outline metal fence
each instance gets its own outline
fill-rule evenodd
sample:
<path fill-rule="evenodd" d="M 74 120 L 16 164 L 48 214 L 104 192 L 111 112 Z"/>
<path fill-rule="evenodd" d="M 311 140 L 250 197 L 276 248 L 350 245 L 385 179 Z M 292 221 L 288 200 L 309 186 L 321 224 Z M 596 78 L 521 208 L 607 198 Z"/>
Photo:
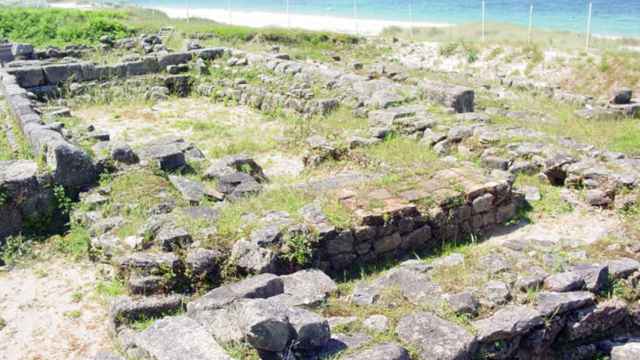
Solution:
<path fill-rule="evenodd" d="M 413 35 L 415 29 L 425 24 L 424 19 L 436 22 L 452 14 L 458 13 L 462 14 L 456 23 L 475 23 L 478 28 L 478 40 L 485 42 L 490 40 L 491 33 L 488 29 L 490 24 L 501 23 L 515 23 L 525 29 L 527 42 L 532 43 L 541 32 L 537 29 L 548 28 L 544 22 L 555 22 L 560 24 L 564 21 L 571 25 L 551 27 L 552 30 L 566 30 L 583 37 L 585 49 L 589 49 L 592 45 L 594 16 L 599 20 L 600 30 L 606 26 L 607 21 L 612 21 L 612 13 L 628 13 L 620 15 L 625 22 L 612 31 L 603 32 L 615 34 L 619 28 L 631 28 L 627 36 L 640 37 L 640 0 L 624 0 L 622 5 L 606 0 L 558 0 L 554 2 L 540 0 L 520 1 L 487 0 L 327 0 L 94 0 L 96 5 L 134 5 L 143 7 L 180 9 L 179 15 L 187 18 L 200 17 L 237 25 L 254 25 L 241 16 L 249 10 L 256 11 L 275 12 L 279 21 L 271 25 L 308 28 L 310 24 L 304 22 L 312 15 L 325 15 L 328 23 L 330 18 L 339 18 L 341 26 L 338 30 L 363 35 L 368 34 L 365 25 L 377 20 L 406 29 Z M 23 1 L 3 0 L 15 4 L 34 6 L 42 6 L 47 3 L 43 0 L 31 0 Z M 205 11 L 210 7 L 220 10 L 213 16 Z M 570 8 L 572 13 L 563 16 Z M 270 19 L 260 19 L 262 23 Z"/>

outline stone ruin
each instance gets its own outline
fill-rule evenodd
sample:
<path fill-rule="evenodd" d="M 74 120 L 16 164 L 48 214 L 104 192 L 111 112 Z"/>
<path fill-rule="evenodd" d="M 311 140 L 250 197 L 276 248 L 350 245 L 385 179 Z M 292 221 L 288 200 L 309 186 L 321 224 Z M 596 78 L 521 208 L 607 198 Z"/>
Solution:
<path fill-rule="evenodd" d="M 598 208 L 619 207 L 624 190 L 637 187 L 640 174 L 639 160 L 567 140 L 551 145 L 543 136 L 520 129 L 491 126 L 488 111 L 477 112 L 474 89 L 424 79 L 410 84 L 396 74 L 369 77 L 323 64 L 291 60 L 286 54 L 250 53 L 224 48 L 197 49 L 181 52 L 155 51 L 151 40 L 148 55 L 113 65 L 96 65 L 86 62 L 51 62 L 24 47 L 13 47 L 12 55 L 23 57 L 0 69 L 0 87 L 13 116 L 41 164 L 27 160 L 0 162 L 0 188 L 6 199 L 0 204 L 0 239 L 19 233 L 34 218 L 58 220 L 54 190 L 57 185 L 78 197 L 92 211 L 71 215 L 92 234 L 90 249 L 92 260 L 112 264 L 130 294 L 113 300 L 110 313 L 111 330 L 122 351 L 129 357 L 157 359 L 231 359 L 225 345 L 245 342 L 264 359 L 320 359 L 349 350 L 348 359 L 410 359 L 408 348 L 420 359 L 514 359 L 585 358 L 597 354 L 610 354 L 612 359 L 630 359 L 637 355 L 638 307 L 618 299 L 608 300 L 600 297 L 610 279 L 637 284 L 640 263 L 630 257 L 580 265 L 552 274 L 534 270 L 513 274 L 513 282 L 490 281 L 478 292 L 447 293 L 433 278 L 436 271 L 455 271 L 465 257 L 456 253 L 431 263 L 406 259 L 415 254 L 428 254 L 473 236 L 485 234 L 510 221 L 526 203 L 525 194 L 514 188 L 514 177 L 519 174 L 537 174 L 556 186 L 587 189 L 587 203 Z M 228 250 L 200 247 L 194 236 L 175 223 L 176 212 L 215 223 L 220 209 L 203 205 L 210 201 L 228 203 L 259 194 L 270 181 L 259 164 L 250 156 L 239 154 L 214 160 L 203 178 L 216 180 L 216 189 L 175 172 L 187 166 L 192 159 L 207 159 L 197 147 L 181 138 L 159 138 L 137 153 L 127 144 L 111 144 L 108 133 L 92 132 L 107 155 L 93 157 L 62 130 L 45 121 L 37 103 L 61 95 L 61 84 L 96 84 L 146 75 L 159 76 L 148 93 L 162 100 L 168 93 L 183 97 L 195 93 L 221 101 L 233 101 L 264 112 L 282 108 L 305 117 L 326 116 L 345 103 L 354 105 L 353 116 L 368 119 L 368 134 L 350 137 L 344 149 L 321 137 L 307 139 L 306 167 L 345 157 L 352 151 L 381 143 L 391 134 L 414 138 L 452 165 L 425 176 L 416 175 L 409 188 L 366 187 L 360 175 L 341 174 L 300 186 L 321 193 L 332 193 L 354 219 L 349 227 L 334 226 L 318 202 L 310 202 L 297 213 L 275 212 L 246 220 L 256 224 L 247 237 L 237 240 Z M 156 208 L 136 236 L 120 239 L 114 230 L 123 225 L 122 217 L 101 218 L 100 209 L 110 196 L 109 189 L 96 186 L 99 174 L 130 171 L 130 167 L 158 168 L 189 206 L 178 209 L 169 202 Z M 383 314 L 368 317 L 362 325 L 373 331 L 393 333 L 401 343 L 387 342 L 365 349 L 361 347 L 372 340 L 369 335 L 334 332 L 356 320 L 343 317 L 326 317 L 317 310 L 339 291 L 333 279 L 351 270 L 386 262 L 398 265 L 369 281 L 359 281 L 347 296 L 349 304 L 364 308 L 381 305 L 391 289 L 413 310 L 391 325 Z M 265 76 L 261 85 L 228 79 L 195 85 L 187 71 L 206 72 L 209 62 L 226 61 L 226 66 L 267 69 L 277 76 L 291 76 L 300 87 L 284 88 Z M 485 269 L 491 275 L 510 273 L 507 262 L 540 250 L 536 241 L 505 243 L 506 253 L 483 258 Z M 309 241 L 308 263 L 296 264 L 286 260 L 287 240 L 299 236 Z M 455 125 L 441 123 L 422 103 L 437 103 L 459 122 Z M 437 315 L 433 309 L 444 305 L 454 314 L 472 319 L 466 327 Z M 636 109 L 629 93 L 621 92 L 612 100 L 612 108 Z M 339 94 L 335 97 L 317 98 L 307 85 L 319 83 Z M 450 159 L 453 152 L 477 154 L 481 165 Z M 150 318 L 160 318 L 144 331 L 134 331 L 132 323 Z M 246 278 L 229 284 L 225 268 Z M 96 359 L 120 359 L 119 354 L 97 354 Z M 529 303 L 513 302 L 530 292 L 534 294 Z M 507 143 L 513 137 L 524 137 L 525 142 Z M 480 307 L 492 310 L 478 319 Z M 532 115 L 504 112 L 507 117 Z"/>

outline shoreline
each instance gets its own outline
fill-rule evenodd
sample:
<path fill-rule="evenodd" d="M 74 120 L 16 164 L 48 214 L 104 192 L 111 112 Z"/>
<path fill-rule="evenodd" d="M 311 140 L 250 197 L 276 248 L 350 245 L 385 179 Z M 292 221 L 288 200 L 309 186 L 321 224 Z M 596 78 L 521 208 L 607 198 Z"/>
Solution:
<path fill-rule="evenodd" d="M 354 19 L 345 17 L 291 13 L 288 17 L 286 13 L 242 10 L 228 12 L 227 9 L 205 8 L 192 9 L 167 7 L 156 7 L 152 6 L 147 8 L 162 11 L 172 18 L 185 18 L 189 16 L 195 18 L 202 18 L 228 24 L 255 27 L 259 28 L 266 27 L 296 28 L 314 31 L 325 31 L 372 36 L 378 35 L 386 28 L 394 26 L 403 28 L 420 27 L 448 27 L 453 25 L 445 23 L 415 22 L 383 20 L 367 19 Z"/>
<path fill-rule="evenodd" d="M 188 10 L 186 7 L 140 6 L 142 8 L 157 10 L 165 13 L 169 18 L 184 19 L 188 17 L 210 20 L 225 24 L 261 28 L 267 27 L 292 28 L 314 31 L 326 31 L 365 36 L 377 36 L 385 29 L 391 27 L 398 27 L 403 29 L 418 28 L 443 28 L 452 27 L 457 24 L 441 22 L 386 20 L 363 18 L 355 19 L 348 17 L 291 13 L 288 17 L 286 13 L 276 12 L 245 10 L 232 10 L 230 14 L 229 9 L 211 8 L 192 8 Z M 49 7 L 71 9 L 90 10 L 98 7 L 94 4 L 84 4 L 73 1 L 48 3 Z M 592 37 L 600 39 L 612 40 L 631 39 L 640 39 L 640 35 L 636 36 L 630 35 L 616 35 L 592 33 Z M 554 31 L 542 28 L 543 31 Z"/>

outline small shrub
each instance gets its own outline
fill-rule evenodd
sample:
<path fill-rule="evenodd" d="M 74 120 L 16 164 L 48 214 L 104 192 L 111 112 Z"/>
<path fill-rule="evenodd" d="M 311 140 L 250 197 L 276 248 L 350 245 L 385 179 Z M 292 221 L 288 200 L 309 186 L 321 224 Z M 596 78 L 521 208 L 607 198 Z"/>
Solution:
<path fill-rule="evenodd" d="M 59 185 L 55 185 L 53 189 L 54 196 L 56 200 L 56 204 L 58 209 L 60 210 L 63 215 L 69 214 L 72 209 L 73 205 L 73 201 L 68 197 L 65 190 L 63 186 Z"/>
<path fill-rule="evenodd" d="M 15 236 L 10 236 L 6 238 L 4 246 L 0 252 L 0 256 L 4 262 L 8 264 L 12 264 L 16 262 L 20 259 L 32 255 L 32 250 L 33 244 L 32 240 L 28 239 L 21 235 L 17 235 Z"/>
<path fill-rule="evenodd" d="M 96 285 L 95 290 L 98 295 L 103 298 L 109 298 L 119 296 L 125 294 L 126 290 L 125 286 L 119 279 L 114 279 L 109 281 L 99 281 Z"/>
<path fill-rule="evenodd" d="M 88 11 L 69 9 L 32 8 L 20 8 L 2 7 L 0 14 L 0 37 L 4 37 L 14 41 L 26 42 L 38 46 L 50 45 L 57 46 L 63 46 L 67 44 L 95 44 L 102 36 L 107 35 L 117 39 L 132 35 L 134 31 L 123 23 L 126 14 L 122 11 L 98 10 Z"/>
<path fill-rule="evenodd" d="M 295 234 L 285 239 L 284 243 L 288 251 L 281 256 L 289 262 L 303 266 L 307 265 L 310 261 L 312 256 L 312 249 L 310 236 L 306 234 Z"/>
<path fill-rule="evenodd" d="M 0 186 L 0 208 L 9 202 L 9 195 L 7 191 L 4 187 Z"/>
<path fill-rule="evenodd" d="M 459 44 L 458 42 L 452 42 L 440 46 L 439 53 L 442 56 L 448 57 L 453 56 L 456 52 L 458 48 Z"/>

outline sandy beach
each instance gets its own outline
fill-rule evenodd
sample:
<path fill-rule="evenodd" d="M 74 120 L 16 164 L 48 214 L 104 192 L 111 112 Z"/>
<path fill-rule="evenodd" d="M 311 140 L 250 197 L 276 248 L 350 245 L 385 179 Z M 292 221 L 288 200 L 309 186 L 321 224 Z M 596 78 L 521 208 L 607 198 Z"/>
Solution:
<path fill-rule="evenodd" d="M 197 17 L 216 21 L 222 23 L 255 27 L 268 27 L 273 26 L 286 28 L 287 27 L 318 31 L 329 31 L 370 36 L 379 34 L 384 29 L 393 26 L 406 28 L 413 27 L 445 27 L 451 25 L 444 23 L 411 22 L 365 19 L 356 19 L 349 17 L 341 17 L 290 13 L 288 17 L 286 13 L 251 11 L 240 10 L 231 12 L 226 9 L 204 9 L 198 8 L 194 9 L 166 7 L 149 7 L 166 13 L 169 17 L 176 18 Z M 88 9 L 88 5 L 69 2 L 67 3 L 51 3 L 51 7 L 76 8 Z"/>

